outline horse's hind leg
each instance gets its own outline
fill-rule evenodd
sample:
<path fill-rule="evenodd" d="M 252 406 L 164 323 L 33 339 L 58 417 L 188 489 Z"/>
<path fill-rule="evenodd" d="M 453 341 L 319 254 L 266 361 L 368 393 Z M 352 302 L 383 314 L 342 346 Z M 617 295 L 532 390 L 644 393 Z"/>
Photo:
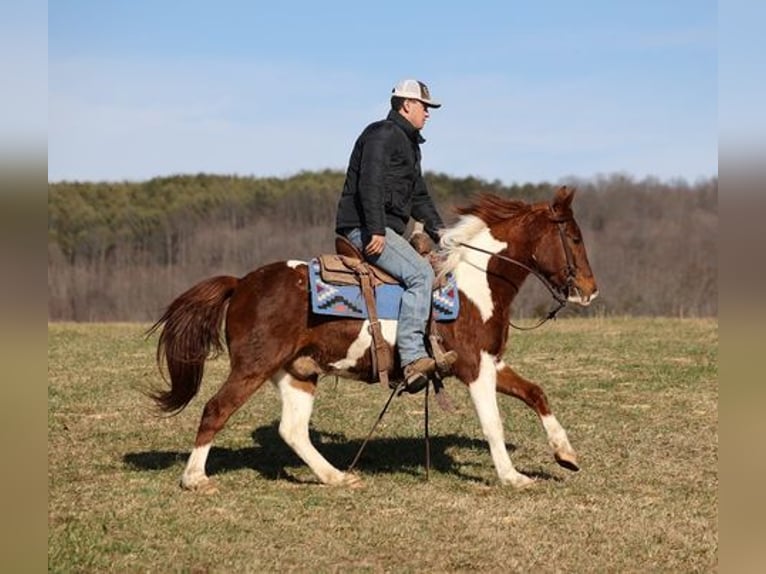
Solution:
<path fill-rule="evenodd" d="M 195 446 L 189 458 L 181 479 L 181 486 L 186 489 L 207 492 L 214 491 L 215 487 L 207 476 L 205 469 L 206 462 L 214 437 L 224 426 L 232 414 L 243 405 L 265 380 L 262 376 L 244 375 L 233 369 L 225 382 L 213 397 L 205 405 L 195 441 Z"/>
<path fill-rule="evenodd" d="M 551 411 L 545 394 L 539 386 L 523 378 L 502 362 L 498 364 L 497 381 L 497 391 L 520 399 L 537 413 L 547 436 L 549 444 L 553 450 L 555 459 L 560 465 L 570 470 L 579 471 L 576 453 L 569 442 L 566 432 Z"/>
<path fill-rule="evenodd" d="M 279 371 L 272 379 L 279 390 L 282 406 L 282 414 L 279 429 L 280 436 L 309 467 L 323 484 L 354 486 L 358 484 L 359 480 L 355 475 L 343 472 L 331 465 L 316 449 L 310 441 L 309 432 L 309 423 L 312 411 L 316 381 L 299 381 L 283 371 Z"/>

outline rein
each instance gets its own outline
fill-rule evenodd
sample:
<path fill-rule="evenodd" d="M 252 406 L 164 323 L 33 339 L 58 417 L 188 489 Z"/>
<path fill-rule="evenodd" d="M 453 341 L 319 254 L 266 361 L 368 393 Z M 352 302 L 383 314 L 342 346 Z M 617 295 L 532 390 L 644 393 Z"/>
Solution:
<path fill-rule="evenodd" d="M 550 319 L 554 319 L 558 312 L 567 305 L 567 298 L 561 294 L 545 276 L 537 270 L 513 258 L 462 242 L 456 242 L 457 245 L 498 258 L 502 260 L 515 265 L 525 270 L 535 276 L 547 289 L 558 305 L 553 309 L 535 325 L 528 327 L 524 327 L 514 324 L 509 318 L 509 325 L 515 329 L 522 331 L 532 330 L 541 326 Z M 557 225 L 562 243 L 566 259 L 567 287 L 570 286 L 574 279 L 575 271 L 571 249 L 567 243 L 563 225 L 566 222 L 562 220 L 553 220 Z M 510 280 L 500 275 L 498 277 L 510 282 Z"/>

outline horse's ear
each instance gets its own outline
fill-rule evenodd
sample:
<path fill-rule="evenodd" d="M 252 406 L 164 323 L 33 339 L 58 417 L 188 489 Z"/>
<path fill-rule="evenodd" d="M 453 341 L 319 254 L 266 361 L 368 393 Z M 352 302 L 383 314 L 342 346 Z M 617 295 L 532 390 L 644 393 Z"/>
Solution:
<path fill-rule="evenodd" d="M 556 192 L 552 205 L 554 212 L 561 213 L 571 210 L 571 205 L 575 192 L 575 188 L 564 186 L 560 186 Z"/>

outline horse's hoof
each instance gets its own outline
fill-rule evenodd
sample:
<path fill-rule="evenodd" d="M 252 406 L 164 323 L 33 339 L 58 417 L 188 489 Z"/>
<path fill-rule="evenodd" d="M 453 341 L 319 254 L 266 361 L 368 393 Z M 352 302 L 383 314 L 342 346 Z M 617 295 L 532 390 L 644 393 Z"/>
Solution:
<path fill-rule="evenodd" d="M 556 452 L 554 456 L 557 463 L 564 468 L 576 472 L 580 470 L 580 468 L 577 462 L 576 456 L 573 452 L 571 453 L 560 453 Z"/>
<path fill-rule="evenodd" d="M 356 473 L 348 472 L 338 472 L 331 477 L 324 479 L 319 478 L 323 484 L 327 486 L 345 488 L 360 488 L 363 484 L 361 478 Z"/>
<path fill-rule="evenodd" d="M 205 476 L 204 479 L 193 482 L 188 482 L 181 481 L 181 488 L 185 490 L 205 495 L 210 495 L 218 492 L 218 488 L 215 482 Z"/>
<path fill-rule="evenodd" d="M 354 489 L 360 488 L 363 486 L 363 482 L 360 476 L 356 474 L 352 473 L 345 473 L 341 486 Z"/>
<path fill-rule="evenodd" d="M 520 473 L 518 473 L 511 478 L 506 479 L 502 481 L 505 484 L 509 484 L 513 487 L 517 489 L 524 489 L 530 487 L 536 483 L 535 479 Z"/>
<path fill-rule="evenodd" d="M 517 479 L 512 482 L 512 485 L 517 489 L 523 489 L 528 488 L 532 486 L 536 483 L 535 479 L 528 476 L 521 474 Z"/>

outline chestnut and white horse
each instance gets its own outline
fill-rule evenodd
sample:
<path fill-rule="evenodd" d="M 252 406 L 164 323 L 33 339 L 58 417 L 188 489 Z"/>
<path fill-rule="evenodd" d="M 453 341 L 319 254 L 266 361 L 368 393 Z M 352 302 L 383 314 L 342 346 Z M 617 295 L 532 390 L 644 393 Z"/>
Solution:
<path fill-rule="evenodd" d="M 361 480 L 354 474 L 340 470 L 327 461 L 309 440 L 309 422 L 320 376 L 332 374 L 369 382 L 372 375 L 368 321 L 313 315 L 310 310 L 306 262 L 284 261 L 266 265 L 242 277 L 220 276 L 201 281 L 173 301 L 151 331 L 161 328 L 157 351 L 157 362 L 166 366 L 171 388 L 156 391 L 152 396 L 162 410 L 169 413 L 181 411 L 199 391 L 205 361 L 212 351 L 223 351 L 220 333 L 225 314 L 225 331 L 231 369 L 226 381 L 204 407 L 194 446 L 181 479 L 183 488 L 201 490 L 213 488 L 204 468 L 214 438 L 234 412 L 269 379 L 278 389 L 283 407 L 278 433 L 324 484 L 353 486 Z M 521 488 L 533 480 L 515 469 L 508 454 L 495 392 L 519 398 L 538 414 L 557 462 L 568 469 L 577 470 L 577 459 L 566 433 L 553 414 L 542 388 L 519 375 L 502 360 L 508 337 L 511 303 L 530 270 L 543 278 L 567 300 L 587 306 L 598 294 L 581 234 L 571 208 L 574 189 L 560 187 L 551 202 L 527 203 L 484 194 L 469 206 L 456 209 L 461 218 L 446 231 L 447 254 L 443 271 L 455 273 L 460 299 L 460 315 L 455 321 L 436 324 L 445 349 L 458 352 L 452 374 L 468 387 L 500 481 Z M 396 321 L 382 321 L 384 338 L 393 346 L 396 332 Z M 398 359 L 391 378 L 401 377 Z"/>

